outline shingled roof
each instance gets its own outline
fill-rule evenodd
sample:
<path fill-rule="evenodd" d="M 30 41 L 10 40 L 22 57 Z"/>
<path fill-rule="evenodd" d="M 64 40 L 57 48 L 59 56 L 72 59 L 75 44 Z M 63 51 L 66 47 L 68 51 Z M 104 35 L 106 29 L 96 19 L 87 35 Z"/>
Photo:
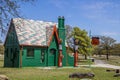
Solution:
<path fill-rule="evenodd" d="M 19 18 L 15 18 L 12 20 L 12 24 L 13 23 L 17 34 L 18 40 L 20 45 L 34 45 L 47 46 L 50 41 L 50 37 L 52 36 L 52 33 L 54 29 L 54 26 L 58 24 L 56 23 L 50 22 L 38 21 L 23 19 Z"/>

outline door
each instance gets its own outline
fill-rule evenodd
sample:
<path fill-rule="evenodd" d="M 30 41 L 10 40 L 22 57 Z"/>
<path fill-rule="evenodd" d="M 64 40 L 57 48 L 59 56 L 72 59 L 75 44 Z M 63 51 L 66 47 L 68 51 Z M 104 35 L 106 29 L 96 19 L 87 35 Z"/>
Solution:
<path fill-rule="evenodd" d="M 48 65 L 51 66 L 56 66 L 56 49 L 52 48 L 51 50 L 50 48 L 48 59 Z"/>
<path fill-rule="evenodd" d="M 16 66 L 15 64 L 16 58 L 16 56 L 17 52 L 16 54 L 17 48 L 15 48 L 15 50 L 12 48 L 11 47 L 10 53 L 11 65 L 11 67 L 15 67 Z"/>

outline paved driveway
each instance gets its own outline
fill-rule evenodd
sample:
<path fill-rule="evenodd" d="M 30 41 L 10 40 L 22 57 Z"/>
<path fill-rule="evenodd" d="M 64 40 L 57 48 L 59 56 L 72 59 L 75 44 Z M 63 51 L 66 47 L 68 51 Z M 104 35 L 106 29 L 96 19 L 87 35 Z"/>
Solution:
<path fill-rule="evenodd" d="M 100 67 L 109 68 L 116 69 L 120 69 L 120 66 L 118 66 L 112 65 L 107 63 L 102 60 L 96 60 L 95 58 L 94 62 L 95 60 L 95 64 L 91 65 L 78 65 L 81 66 L 85 66 L 96 67 Z"/>

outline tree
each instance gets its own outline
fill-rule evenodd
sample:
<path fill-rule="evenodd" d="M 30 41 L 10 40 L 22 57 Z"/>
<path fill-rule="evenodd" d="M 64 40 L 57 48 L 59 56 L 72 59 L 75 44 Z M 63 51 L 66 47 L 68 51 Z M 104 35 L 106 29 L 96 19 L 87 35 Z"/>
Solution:
<path fill-rule="evenodd" d="M 5 27 L 6 27 L 6 25 L 10 20 L 12 17 L 21 17 L 20 14 L 19 10 L 20 6 L 20 4 L 22 4 L 24 2 L 32 2 L 36 0 L 0 0 L 0 29 L 2 32 L 2 33 L 6 34 L 6 30 L 7 31 Z"/>
<path fill-rule="evenodd" d="M 93 50 L 94 48 L 93 53 L 100 56 L 98 57 L 101 57 L 102 53 L 102 49 L 101 45 L 95 45 L 97 46 L 93 46 Z"/>
<path fill-rule="evenodd" d="M 112 39 L 114 38 L 103 36 L 101 36 L 101 42 L 100 47 L 101 45 L 103 49 L 106 50 L 106 59 L 109 60 L 109 57 L 110 49 L 112 49 L 114 44 L 115 44 L 116 40 Z"/>
<path fill-rule="evenodd" d="M 86 31 L 84 30 L 82 30 L 78 27 L 74 27 L 73 30 L 72 35 L 73 39 L 77 39 L 80 41 L 79 45 L 79 50 L 78 48 L 79 53 L 84 54 L 85 55 L 85 59 L 87 59 L 87 57 L 86 57 L 90 52 L 92 50 L 90 37 L 88 36 Z"/>
<path fill-rule="evenodd" d="M 0 54 L 2 54 L 3 56 L 4 52 L 4 47 L 0 42 Z"/>
<path fill-rule="evenodd" d="M 72 32 L 73 28 L 69 25 L 65 25 L 66 31 L 66 38 L 68 42 L 70 38 L 72 36 Z"/>
<path fill-rule="evenodd" d="M 1 43 L 2 43 L 1 39 L 0 42 Z"/>
<path fill-rule="evenodd" d="M 120 57 L 120 43 L 117 43 L 113 45 L 113 48 L 111 52 L 113 55 L 119 55 Z"/>
<path fill-rule="evenodd" d="M 71 35 L 72 37 L 72 32 L 73 28 L 69 25 L 65 25 L 66 31 L 66 41 L 68 46 L 67 51 L 67 53 L 71 53 L 72 51 L 70 47 L 71 42 L 70 41 Z"/>

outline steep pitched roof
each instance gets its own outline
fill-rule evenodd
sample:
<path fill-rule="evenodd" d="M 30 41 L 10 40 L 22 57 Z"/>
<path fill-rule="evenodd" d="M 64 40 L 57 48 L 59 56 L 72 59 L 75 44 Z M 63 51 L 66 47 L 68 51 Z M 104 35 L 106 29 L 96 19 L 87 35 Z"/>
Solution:
<path fill-rule="evenodd" d="M 49 47 L 51 40 L 52 42 L 52 36 L 54 36 L 54 33 L 57 39 L 58 44 L 59 42 L 59 38 L 56 26 L 54 26 L 53 29 L 52 33 L 48 41 L 48 45 Z"/>
<path fill-rule="evenodd" d="M 21 45 L 33 45 L 48 46 L 50 42 L 50 39 L 53 34 L 54 31 L 56 27 L 55 25 L 58 23 L 48 22 L 40 21 L 28 20 L 19 18 L 15 18 L 12 20 L 16 31 L 20 46 Z M 57 35 L 58 37 L 58 34 Z"/>

